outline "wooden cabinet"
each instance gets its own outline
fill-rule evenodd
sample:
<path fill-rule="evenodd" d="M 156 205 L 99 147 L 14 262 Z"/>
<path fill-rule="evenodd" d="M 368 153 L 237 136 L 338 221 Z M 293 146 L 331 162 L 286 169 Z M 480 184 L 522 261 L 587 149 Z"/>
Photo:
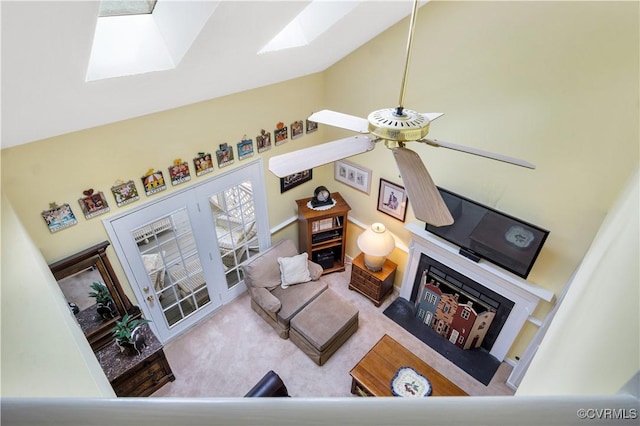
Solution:
<path fill-rule="evenodd" d="M 121 352 L 115 342 L 96 351 L 96 356 L 113 388 L 118 397 L 147 397 L 167 383 L 175 379 L 174 375 L 164 353 L 161 344 L 146 325 L 144 330 L 147 346 L 138 354 L 133 355 Z"/>
<path fill-rule="evenodd" d="M 364 264 L 364 254 L 362 253 L 353 260 L 352 266 L 351 279 L 348 289 L 357 291 L 372 301 L 378 308 L 386 296 L 392 291 L 397 267 L 395 263 L 387 259 L 385 261 L 382 270 L 375 272 L 369 271 Z"/>
<path fill-rule="evenodd" d="M 351 208 L 338 192 L 330 194 L 336 203 L 333 207 L 326 209 L 313 209 L 308 205 L 312 198 L 296 200 L 298 206 L 299 250 L 307 252 L 311 260 L 322 265 L 325 273 L 344 271 L 346 266 L 344 262 L 348 212 Z"/>

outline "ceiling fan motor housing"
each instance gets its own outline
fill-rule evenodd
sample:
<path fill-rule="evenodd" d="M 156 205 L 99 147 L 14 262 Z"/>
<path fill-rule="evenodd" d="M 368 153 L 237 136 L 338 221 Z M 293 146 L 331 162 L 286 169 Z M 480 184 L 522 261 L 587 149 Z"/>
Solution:
<path fill-rule="evenodd" d="M 425 116 L 415 111 L 411 110 L 403 109 L 401 115 L 397 115 L 397 108 L 388 108 L 386 109 L 378 110 L 371 113 L 368 117 L 369 124 L 368 128 L 371 133 L 383 139 L 399 142 L 412 141 L 420 140 L 428 134 L 429 130 L 430 120 Z"/>

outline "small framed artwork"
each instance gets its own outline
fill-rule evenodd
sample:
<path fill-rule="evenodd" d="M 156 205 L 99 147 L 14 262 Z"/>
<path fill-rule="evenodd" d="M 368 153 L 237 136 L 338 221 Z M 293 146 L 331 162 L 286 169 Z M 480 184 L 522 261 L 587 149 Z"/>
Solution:
<path fill-rule="evenodd" d="M 186 182 L 191 180 L 190 171 L 188 165 L 186 161 L 184 162 L 180 159 L 175 159 L 173 165 L 168 168 L 172 185 L 177 185 L 181 183 Z"/>
<path fill-rule="evenodd" d="M 345 184 L 350 186 L 367 194 L 370 193 L 371 180 L 372 174 L 371 170 L 346 160 L 339 160 L 334 162 L 334 179 Z"/>
<path fill-rule="evenodd" d="M 136 201 L 139 199 L 139 195 L 137 189 L 133 180 L 129 180 L 128 182 L 117 182 L 111 189 L 113 195 L 116 201 L 117 206 L 121 207 L 125 205 Z"/>
<path fill-rule="evenodd" d="M 313 121 L 307 120 L 306 121 L 306 132 L 307 134 L 310 133 L 317 131 L 318 127 L 318 123 Z"/>
<path fill-rule="evenodd" d="M 408 204 L 408 200 L 405 188 L 401 186 L 381 178 L 380 183 L 378 198 L 377 210 L 404 222 L 406 217 L 406 211 Z"/>
<path fill-rule="evenodd" d="M 261 129 L 260 136 L 259 134 L 256 138 L 258 154 L 271 148 L 271 133 L 267 132 L 263 129 Z"/>
<path fill-rule="evenodd" d="M 275 145 L 278 146 L 284 143 L 288 140 L 288 130 L 287 126 L 285 126 L 283 122 L 279 122 L 276 127 L 274 131 Z"/>
<path fill-rule="evenodd" d="M 291 123 L 291 140 L 301 137 L 304 133 L 304 128 L 302 119 Z"/>
<path fill-rule="evenodd" d="M 53 233 L 77 224 L 77 220 L 69 204 L 64 204 L 60 206 L 55 203 L 50 203 L 49 210 L 42 211 L 42 215 L 51 233 Z"/>
<path fill-rule="evenodd" d="M 232 147 L 225 143 L 220 145 L 220 149 L 216 151 L 216 155 L 219 169 L 220 168 L 227 166 L 234 162 L 234 156 Z"/>
<path fill-rule="evenodd" d="M 110 211 L 108 204 L 104 195 L 101 191 L 94 193 L 94 189 L 90 189 L 83 191 L 84 197 L 78 200 L 86 220 L 102 214 L 106 213 Z"/>
<path fill-rule="evenodd" d="M 163 175 L 162 171 L 157 171 L 153 169 L 149 169 L 145 175 L 141 177 L 144 189 L 147 196 L 166 190 L 166 184 Z"/>
<path fill-rule="evenodd" d="M 280 179 L 281 193 L 289 190 L 295 187 L 312 179 L 312 168 L 307 170 L 289 175 Z"/>
<path fill-rule="evenodd" d="M 242 160 L 253 156 L 254 152 L 253 144 L 253 140 L 244 135 L 241 141 L 237 145 L 238 154 L 239 160 Z"/>
<path fill-rule="evenodd" d="M 206 153 L 202 152 L 197 154 L 199 155 L 193 159 L 194 165 L 196 172 L 196 176 L 200 176 L 213 171 L 214 169 L 211 153 Z"/>

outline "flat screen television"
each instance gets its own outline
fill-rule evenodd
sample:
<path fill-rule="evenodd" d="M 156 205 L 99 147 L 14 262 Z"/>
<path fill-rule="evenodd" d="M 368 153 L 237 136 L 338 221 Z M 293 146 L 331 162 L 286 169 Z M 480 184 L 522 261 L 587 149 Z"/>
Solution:
<path fill-rule="evenodd" d="M 482 258 L 526 279 L 530 272 L 549 234 L 549 231 L 496 210 L 442 188 L 437 187 L 454 219 L 453 225 L 437 227 L 427 224 L 425 229 L 451 243 L 460 247 L 460 254 L 476 261 Z"/>

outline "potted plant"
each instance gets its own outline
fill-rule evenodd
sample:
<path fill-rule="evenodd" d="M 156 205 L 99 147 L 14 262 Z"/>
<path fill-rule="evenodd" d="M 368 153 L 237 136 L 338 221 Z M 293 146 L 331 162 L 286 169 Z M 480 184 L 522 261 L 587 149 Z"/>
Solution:
<path fill-rule="evenodd" d="M 98 282 L 93 282 L 90 287 L 93 291 L 89 292 L 89 296 L 96 299 L 97 308 L 96 309 L 103 319 L 110 319 L 115 317 L 116 311 L 116 307 L 108 288 L 104 283 Z"/>
<path fill-rule="evenodd" d="M 121 321 L 116 321 L 116 324 L 113 333 L 116 342 L 122 353 L 126 350 L 135 349 L 138 354 L 146 345 L 144 333 L 142 331 L 141 326 L 152 321 L 142 318 L 133 319 L 132 315 L 125 314 Z"/>

